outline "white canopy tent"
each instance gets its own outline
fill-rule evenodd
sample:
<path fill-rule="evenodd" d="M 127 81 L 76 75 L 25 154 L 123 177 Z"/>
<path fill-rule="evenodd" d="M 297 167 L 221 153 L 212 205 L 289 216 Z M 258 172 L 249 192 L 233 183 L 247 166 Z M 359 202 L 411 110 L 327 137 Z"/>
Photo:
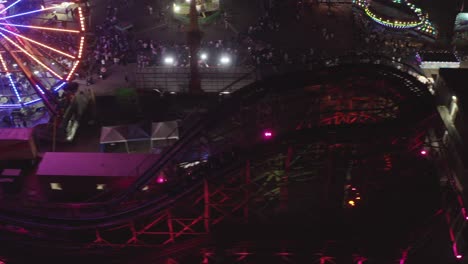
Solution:
<path fill-rule="evenodd" d="M 179 140 L 178 121 L 168 121 L 166 122 L 160 122 L 148 124 L 137 124 L 118 126 L 110 126 L 102 127 L 100 139 L 101 151 L 105 145 L 110 144 L 123 143 L 127 152 L 130 152 L 129 142 L 148 141 L 152 150 L 154 141 L 171 140 Z"/>
<path fill-rule="evenodd" d="M 151 142 L 151 148 L 153 148 L 153 143 L 154 141 L 167 140 L 179 140 L 178 121 L 168 121 L 166 122 L 162 122 L 152 123 Z"/>
<path fill-rule="evenodd" d="M 102 148 L 106 144 L 124 143 L 127 152 L 130 152 L 129 146 L 129 142 L 136 141 L 147 141 L 150 137 L 148 129 L 141 125 L 131 124 L 133 125 L 102 127 L 101 131 L 100 144 Z"/>

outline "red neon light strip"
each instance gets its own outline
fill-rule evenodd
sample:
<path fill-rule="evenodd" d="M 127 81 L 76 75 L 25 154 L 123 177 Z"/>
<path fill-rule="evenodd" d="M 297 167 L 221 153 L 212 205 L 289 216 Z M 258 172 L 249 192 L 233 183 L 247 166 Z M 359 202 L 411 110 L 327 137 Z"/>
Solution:
<path fill-rule="evenodd" d="M 76 33 L 80 33 L 80 31 L 76 30 L 61 29 L 55 28 L 44 27 L 36 26 L 23 25 L 17 24 L 4 23 L 0 23 L 0 25 L 10 26 L 19 27 L 29 28 L 36 29 L 46 30 L 55 31 L 63 32 Z"/>
<path fill-rule="evenodd" d="M 69 54 L 56 49 L 44 44 L 31 39 L 13 32 L 0 27 L 0 30 L 2 30 L 9 33 L 21 38 L 25 39 L 33 43 L 48 49 L 56 52 L 63 55 L 73 59 L 75 59 L 75 57 Z"/>
<path fill-rule="evenodd" d="M 23 52 L 39 64 L 61 80 L 63 79 L 62 76 L 61 76 L 47 66 L 32 55 L 9 38 L 4 34 L 0 32 L 0 36 L 1 35 L 8 41 Z"/>

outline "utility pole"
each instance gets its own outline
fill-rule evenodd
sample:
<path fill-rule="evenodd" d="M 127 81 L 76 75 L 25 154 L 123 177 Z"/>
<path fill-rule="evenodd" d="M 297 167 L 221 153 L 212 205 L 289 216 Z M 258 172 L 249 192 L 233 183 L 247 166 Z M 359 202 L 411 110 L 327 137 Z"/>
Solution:
<path fill-rule="evenodd" d="M 198 13 L 196 7 L 197 0 L 190 0 L 190 25 L 189 29 L 187 33 L 187 40 L 190 52 L 190 73 L 189 93 L 202 93 L 200 75 L 198 65 L 198 53 L 202 36 L 202 33 L 199 27 L 198 20 Z"/>

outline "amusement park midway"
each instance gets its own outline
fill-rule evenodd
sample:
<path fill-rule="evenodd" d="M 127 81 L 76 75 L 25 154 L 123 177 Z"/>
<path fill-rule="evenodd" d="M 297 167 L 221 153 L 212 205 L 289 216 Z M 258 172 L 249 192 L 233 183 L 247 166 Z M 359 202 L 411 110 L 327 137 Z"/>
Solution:
<path fill-rule="evenodd" d="M 322 1 L 272 1 L 224 0 L 222 17 L 211 24 L 202 25 L 204 45 L 215 53 L 220 53 L 216 49 L 227 50 L 227 54 L 232 54 L 238 64 L 253 65 L 277 64 L 292 60 L 302 62 L 310 57 L 314 59 L 338 56 L 352 52 L 386 52 L 394 50 L 387 45 L 376 51 L 370 44 L 367 39 L 375 40 L 374 36 L 366 36 L 354 22 L 351 4 L 346 2 Z M 165 57 L 173 57 L 184 53 L 186 48 L 186 31 L 188 27 L 172 17 L 173 1 L 138 1 L 132 0 L 120 1 L 90 0 L 93 30 L 115 15 L 108 10 L 115 12 L 116 22 L 131 25 L 128 48 L 123 62 L 114 63 L 114 58 L 107 58 L 106 66 L 106 81 L 100 81 L 98 70 L 94 69 L 92 87 L 96 95 L 113 95 L 118 87 L 127 86 L 135 87 L 137 82 L 135 74 L 139 67 L 163 65 Z M 378 39 L 384 39 L 420 47 L 430 50 L 437 50 L 452 38 L 453 18 L 461 5 L 461 1 L 432 1 L 426 9 L 430 11 L 430 18 L 435 20 L 440 31 L 438 43 L 429 44 L 413 39 L 402 39 L 398 36 L 378 36 Z M 247 50 L 260 47 L 267 56 L 259 58 Z M 178 67 L 185 65 L 183 61 L 177 60 Z M 144 51 L 155 46 L 154 53 Z M 271 3 L 276 3 L 276 8 L 270 9 Z M 209 59 L 218 59 L 211 54 Z"/>
<path fill-rule="evenodd" d="M 462 0 L 7 0 L 0 0 L 0 264 L 45 263 L 216 263 L 340 263 L 367 264 L 468 263 L 467 210 L 466 150 L 468 93 L 465 88 L 468 76 L 468 8 Z"/>

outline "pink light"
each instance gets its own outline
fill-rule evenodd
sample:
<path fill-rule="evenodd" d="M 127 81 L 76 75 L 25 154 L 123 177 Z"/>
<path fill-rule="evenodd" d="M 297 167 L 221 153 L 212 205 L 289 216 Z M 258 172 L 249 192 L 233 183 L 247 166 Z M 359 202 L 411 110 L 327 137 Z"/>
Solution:
<path fill-rule="evenodd" d="M 15 33 L 6 29 L 2 28 L 0 28 L 0 30 L 2 30 L 9 33 L 21 38 L 25 39 L 40 46 L 56 52 L 65 56 L 69 57 L 73 59 L 75 59 L 75 57 L 71 55 L 56 49 L 44 44 L 26 37 Z"/>
<path fill-rule="evenodd" d="M 2 33 L 0 33 L 1 37 L 2 36 L 9 42 L 28 56 L 35 61 L 44 68 L 57 77 L 61 80 L 62 80 L 62 77 L 54 71 L 48 67 L 43 63 L 40 61 L 35 57 L 28 52 L 13 41 L 4 34 Z"/>
<path fill-rule="evenodd" d="M 457 259 L 461 259 L 462 257 L 462 255 L 457 255 L 456 257 Z"/>
<path fill-rule="evenodd" d="M 161 184 L 166 182 L 167 180 L 165 177 L 161 176 L 159 176 L 156 181 L 157 181 L 157 183 Z"/>
<path fill-rule="evenodd" d="M 426 150 L 422 150 L 421 149 L 420 154 L 425 156 L 426 154 L 427 156 L 427 151 Z"/>
<path fill-rule="evenodd" d="M 268 131 L 264 131 L 263 135 L 265 136 L 263 137 L 268 139 L 272 137 L 273 135 L 273 133 L 271 131 L 267 130 Z"/>

